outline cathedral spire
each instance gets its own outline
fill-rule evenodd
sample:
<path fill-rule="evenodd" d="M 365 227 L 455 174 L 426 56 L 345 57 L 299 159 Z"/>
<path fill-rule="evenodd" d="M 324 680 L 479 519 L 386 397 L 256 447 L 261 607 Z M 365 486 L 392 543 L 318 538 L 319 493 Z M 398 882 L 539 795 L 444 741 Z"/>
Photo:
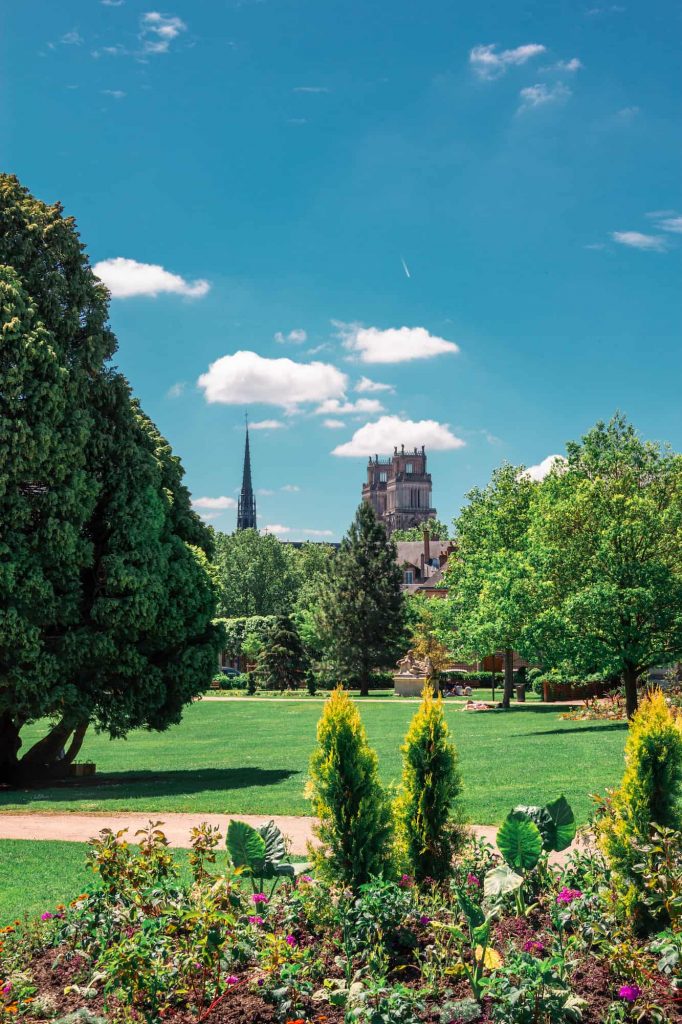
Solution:
<path fill-rule="evenodd" d="M 248 428 L 248 412 L 245 416 L 245 443 L 242 484 L 238 505 L 237 530 L 250 529 L 257 529 L 256 508 L 256 502 L 252 486 L 249 433 Z"/>

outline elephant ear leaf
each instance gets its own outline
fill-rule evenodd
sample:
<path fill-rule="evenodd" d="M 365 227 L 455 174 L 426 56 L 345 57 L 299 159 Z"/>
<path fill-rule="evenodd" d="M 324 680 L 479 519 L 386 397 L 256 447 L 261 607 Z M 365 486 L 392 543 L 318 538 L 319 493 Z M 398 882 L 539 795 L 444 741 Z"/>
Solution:
<path fill-rule="evenodd" d="M 264 839 L 258 831 L 246 823 L 241 821 L 231 820 L 229 824 L 226 841 L 229 854 L 235 867 L 247 868 L 255 875 L 260 874 L 265 860 L 266 850 L 266 844 Z"/>
<path fill-rule="evenodd" d="M 576 834 L 576 822 L 574 814 L 566 798 L 562 795 L 552 803 L 548 804 L 545 809 L 550 817 L 553 825 L 553 842 L 552 849 L 559 852 L 569 847 Z"/>
<path fill-rule="evenodd" d="M 285 860 L 286 856 L 286 852 L 283 834 L 272 819 L 257 830 L 263 839 L 265 844 L 265 858 L 266 865 L 275 865 Z"/>
<path fill-rule="evenodd" d="M 486 875 L 484 881 L 484 894 L 485 898 L 495 901 L 499 900 L 508 893 L 513 892 L 520 888 L 523 883 L 523 878 L 512 870 L 508 865 L 504 864 L 496 868 L 491 869 Z"/>
<path fill-rule="evenodd" d="M 505 860 L 509 866 L 518 870 L 529 870 L 536 866 L 542 853 L 543 846 L 541 833 L 536 824 L 527 818 L 519 816 L 515 817 L 512 811 L 498 831 L 497 844 Z"/>
<path fill-rule="evenodd" d="M 535 823 L 539 830 L 542 838 L 543 850 L 548 851 L 554 849 L 555 831 L 554 823 L 547 807 L 543 807 L 530 805 L 518 805 L 512 812 L 512 816 L 516 818 L 529 820 Z"/>

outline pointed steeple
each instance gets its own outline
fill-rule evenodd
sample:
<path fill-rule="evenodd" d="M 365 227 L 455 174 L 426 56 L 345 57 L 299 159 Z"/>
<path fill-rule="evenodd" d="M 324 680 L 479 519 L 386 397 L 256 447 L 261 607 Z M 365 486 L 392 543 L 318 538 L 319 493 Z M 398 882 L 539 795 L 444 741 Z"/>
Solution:
<path fill-rule="evenodd" d="M 252 486 L 249 433 L 248 428 L 248 414 L 245 414 L 245 422 L 246 428 L 244 458 L 242 485 L 238 505 L 237 530 L 248 529 L 257 529 L 256 508 L 256 502 Z"/>

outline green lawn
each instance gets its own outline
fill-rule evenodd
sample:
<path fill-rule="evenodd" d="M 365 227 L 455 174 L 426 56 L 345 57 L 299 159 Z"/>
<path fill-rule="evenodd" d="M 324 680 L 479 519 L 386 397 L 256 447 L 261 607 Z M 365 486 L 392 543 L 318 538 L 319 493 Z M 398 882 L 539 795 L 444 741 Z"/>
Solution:
<path fill-rule="evenodd" d="M 98 763 L 98 783 L 0 792 L 0 810 L 81 811 L 148 811 L 161 817 L 167 811 L 227 813 L 306 814 L 310 809 L 303 793 L 321 702 L 224 701 L 198 703 L 187 709 L 182 723 L 164 733 L 133 732 L 125 742 L 89 733 L 80 758 Z M 508 712 L 465 713 L 459 705 L 446 705 L 446 714 L 460 753 L 465 786 L 465 809 L 470 821 L 480 824 L 498 823 L 515 803 L 542 803 L 564 792 L 582 821 L 589 814 L 591 792 L 600 792 L 617 782 L 623 771 L 622 751 L 626 732 L 625 723 L 562 721 L 558 709 L 536 702 Z M 364 703 L 360 709 L 371 741 L 378 751 L 382 777 L 386 783 L 397 782 L 400 774 L 400 745 L 416 706 L 416 702 Z M 41 734 L 37 726 L 27 731 L 26 741 Z"/>

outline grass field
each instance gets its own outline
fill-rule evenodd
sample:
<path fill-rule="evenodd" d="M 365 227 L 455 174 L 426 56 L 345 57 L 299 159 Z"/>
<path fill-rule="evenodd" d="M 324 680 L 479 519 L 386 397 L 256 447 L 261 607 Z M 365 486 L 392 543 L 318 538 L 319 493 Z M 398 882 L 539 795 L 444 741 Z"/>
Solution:
<path fill-rule="evenodd" d="M 187 709 L 182 723 L 164 733 L 133 732 L 125 742 L 89 733 L 80 758 L 97 762 L 97 783 L 0 792 L 0 811 L 148 811 L 161 817 L 164 811 L 228 813 L 305 814 L 311 811 L 303 793 L 321 702 L 202 701 Z M 617 782 L 623 770 L 622 752 L 627 725 L 615 722 L 577 722 L 560 720 L 559 710 L 537 702 L 505 713 L 470 714 L 446 702 L 446 715 L 460 753 L 465 786 L 465 810 L 470 821 L 479 824 L 497 824 L 515 803 L 542 803 L 564 792 L 582 822 L 588 817 L 591 794 Z M 382 777 L 385 783 L 397 783 L 400 773 L 400 745 L 417 704 L 407 702 L 362 704 L 361 712 L 370 740 L 378 752 Z M 27 731 L 26 742 L 41 735 L 38 725 Z"/>

